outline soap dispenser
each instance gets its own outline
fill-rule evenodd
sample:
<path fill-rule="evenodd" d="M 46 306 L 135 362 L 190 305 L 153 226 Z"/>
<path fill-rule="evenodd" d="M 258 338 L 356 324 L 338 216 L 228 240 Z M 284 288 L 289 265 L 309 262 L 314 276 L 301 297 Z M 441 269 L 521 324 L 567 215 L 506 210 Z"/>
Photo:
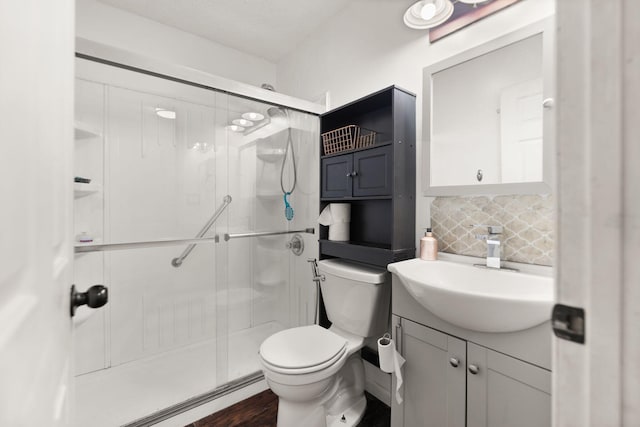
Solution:
<path fill-rule="evenodd" d="M 421 238 L 420 243 L 420 259 L 430 261 L 437 260 L 438 246 L 437 240 L 433 237 L 431 228 L 426 228 L 425 235 Z"/>

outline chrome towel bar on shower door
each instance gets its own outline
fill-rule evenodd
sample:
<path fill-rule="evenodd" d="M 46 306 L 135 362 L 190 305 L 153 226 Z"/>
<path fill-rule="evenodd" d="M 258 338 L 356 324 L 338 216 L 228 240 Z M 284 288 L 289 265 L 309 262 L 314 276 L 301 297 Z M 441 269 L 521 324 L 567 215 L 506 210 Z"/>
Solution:
<path fill-rule="evenodd" d="M 285 231 L 277 231 L 271 232 L 273 231 L 258 232 L 240 233 L 228 234 L 228 233 L 224 235 L 224 240 L 227 241 L 231 239 L 238 238 L 254 237 L 269 236 L 286 234 L 301 233 L 306 233 L 315 234 L 315 228 L 307 228 L 305 229 Z"/>
<path fill-rule="evenodd" d="M 223 199 L 222 205 L 217 209 L 213 215 L 207 222 L 196 236 L 196 238 L 201 238 L 208 231 L 225 209 L 231 202 L 233 198 L 229 195 L 226 195 Z M 173 259 L 170 263 L 175 267 L 180 267 L 185 259 L 186 259 L 194 248 L 196 243 L 192 243 L 183 251 L 181 255 Z"/>

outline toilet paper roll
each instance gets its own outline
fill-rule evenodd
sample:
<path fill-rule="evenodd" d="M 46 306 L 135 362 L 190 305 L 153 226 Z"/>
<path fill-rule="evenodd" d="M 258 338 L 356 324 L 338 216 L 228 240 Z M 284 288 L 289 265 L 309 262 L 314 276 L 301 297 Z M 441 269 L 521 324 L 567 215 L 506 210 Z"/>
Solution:
<path fill-rule="evenodd" d="M 349 241 L 350 235 L 350 223 L 336 223 L 329 226 L 329 230 L 328 239 L 334 241 Z"/>
<path fill-rule="evenodd" d="M 396 388 L 395 397 L 398 404 L 402 404 L 403 400 L 402 396 L 400 392 L 403 382 L 402 373 L 401 369 L 406 360 L 402 356 L 396 349 L 395 344 L 388 333 L 378 340 L 378 350 L 381 370 L 387 373 L 391 373 L 396 376 Z"/>
<path fill-rule="evenodd" d="M 394 357 L 395 347 L 393 342 L 389 334 L 385 334 L 382 338 L 378 339 L 378 352 L 380 364 L 380 368 L 383 372 L 388 373 L 392 373 L 394 370 Z"/>
<path fill-rule="evenodd" d="M 351 206 L 349 203 L 332 203 L 330 205 L 331 211 L 331 215 L 334 223 L 346 223 L 350 222 L 350 218 Z"/>
<path fill-rule="evenodd" d="M 322 225 L 329 226 L 329 232 L 328 239 L 335 241 L 348 241 L 350 237 L 349 228 L 350 230 L 350 219 L 351 205 L 348 203 L 331 203 L 325 207 L 318 218 L 318 222 Z"/>

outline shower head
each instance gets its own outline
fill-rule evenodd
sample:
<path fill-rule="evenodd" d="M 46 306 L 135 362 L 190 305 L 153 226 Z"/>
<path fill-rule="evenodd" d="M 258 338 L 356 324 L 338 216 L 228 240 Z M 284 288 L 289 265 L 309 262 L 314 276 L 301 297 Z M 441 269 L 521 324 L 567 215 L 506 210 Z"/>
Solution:
<path fill-rule="evenodd" d="M 287 110 L 282 107 L 271 107 L 267 109 L 267 113 L 271 118 L 280 117 L 285 117 L 285 119 L 288 115 L 286 111 Z"/>

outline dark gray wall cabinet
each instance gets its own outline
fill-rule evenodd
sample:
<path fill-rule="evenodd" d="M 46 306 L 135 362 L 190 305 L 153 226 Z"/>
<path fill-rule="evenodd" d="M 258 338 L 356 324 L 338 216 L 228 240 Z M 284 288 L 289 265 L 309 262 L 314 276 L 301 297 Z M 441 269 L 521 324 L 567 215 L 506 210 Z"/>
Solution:
<path fill-rule="evenodd" d="M 321 152 L 320 206 L 321 210 L 330 202 L 346 202 L 351 204 L 350 242 L 328 241 L 328 227 L 320 227 L 320 258 L 339 257 L 386 267 L 388 263 L 415 257 L 415 95 L 397 87 L 392 86 L 320 115 L 321 134 L 347 125 L 356 125 L 376 132 L 375 144 L 369 147 L 328 155 Z"/>

